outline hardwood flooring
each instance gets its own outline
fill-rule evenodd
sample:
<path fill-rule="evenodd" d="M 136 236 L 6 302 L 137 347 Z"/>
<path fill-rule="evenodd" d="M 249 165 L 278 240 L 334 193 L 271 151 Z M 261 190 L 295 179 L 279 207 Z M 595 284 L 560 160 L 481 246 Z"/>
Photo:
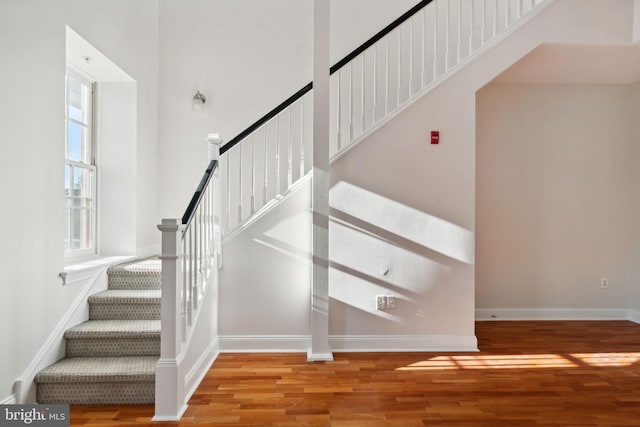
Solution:
<path fill-rule="evenodd" d="M 640 426 L 640 325 L 623 321 L 572 322 L 547 321 L 543 322 L 477 322 L 480 353 L 335 353 L 333 362 L 307 363 L 305 354 L 221 354 L 190 401 L 187 412 L 179 423 L 151 423 L 153 406 L 112 407 L 108 406 L 71 406 L 71 426 L 209 425 L 222 426 L 330 426 L 343 427 L 362 426 L 441 427 L 610 426 Z"/>

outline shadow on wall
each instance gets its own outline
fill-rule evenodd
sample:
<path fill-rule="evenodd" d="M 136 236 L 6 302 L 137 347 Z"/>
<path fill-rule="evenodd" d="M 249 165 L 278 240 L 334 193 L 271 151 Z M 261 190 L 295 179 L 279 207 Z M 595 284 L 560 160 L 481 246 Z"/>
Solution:
<path fill-rule="evenodd" d="M 330 195 L 330 250 L 329 294 L 337 308 L 344 304 L 344 309 L 354 308 L 362 313 L 398 323 L 413 322 L 410 318 L 425 317 L 425 299 L 428 294 L 433 302 L 434 294 L 452 292 L 446 288 L 462 268 L 474 266 L 474 236 L 473 232 L 450 222 L 402 204 L 341 180 L 332 187 Z M 310 263 L 310 247 L 301 247 L 297 233 L 309 231 L 310 213 L 304 212 L 284 219 L 274 224 L 253 240 L 297 261 Z M 375 295 L 391 295 L 396 297 L 396 307 L 392 310 L 376 310 Z"/>
<path fill-rule="evenodd" d="M 330 298 L 373 315 L 402 323 L 410 316 L 424 317 L 422 300 L 426 294 L 432 292 L 461 266 L 474 264 L 474 237 L 473 232 L 450 222 L 402 204 L 344 181 L 339 181 L 332 187 L 330 195 Z M 391 311 L 376 310 L 375 295 L 392 295 L 396 297 L 396 307 Z"/>

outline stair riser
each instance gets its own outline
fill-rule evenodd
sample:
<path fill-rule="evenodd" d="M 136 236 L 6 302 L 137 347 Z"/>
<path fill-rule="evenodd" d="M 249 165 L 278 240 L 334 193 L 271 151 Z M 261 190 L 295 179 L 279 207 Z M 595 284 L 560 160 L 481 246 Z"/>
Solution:
<path fill-rule="evenodd" d="M 89 318 L 92 320 L 155 320 L 160 319 L 160 303 L 138 304 L 105 304 L 91 303 L 89 310 Z"/>
<path fill-rule="evenodd" d="M 66 339 L 66 357 L 111 357 L 134 356 L 160 356 L 160 340 L 158 336 L 157 338 L 101 338 L 73 339 Z"/>
<path fill-rule="evenodd" d="M 155 393 L 155 379 L 154 381 L 134 382 L 108 382 L 80 383 L 66 382 L 38 384 L 37 391 L 37 401 L 42 404 L 66 403 L 71 404 L 111 404 L 115 405 L 136 404 L 153 404 Z"/>
<path fill-rule="evenodd" d="M 108 282 L 108 289 L 161 289 L 161 280 L 159 275 L 146 275 L 132 274 L 130 275 L 109 275 Z"/>

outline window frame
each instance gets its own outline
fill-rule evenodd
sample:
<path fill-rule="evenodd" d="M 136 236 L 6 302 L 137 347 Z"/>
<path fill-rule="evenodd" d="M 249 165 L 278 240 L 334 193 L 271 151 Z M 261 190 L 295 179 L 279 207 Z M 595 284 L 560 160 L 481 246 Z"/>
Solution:
<path fill-rule="evenodd" d="M 74 69 L 68 65 L 65 74 L 65 116 L 64 181 L 63 185 L 64 203 L 64 252 L 65 260 L 71 260 L 98 255 L 98 241 L 97 182 L 95 116 L 96 82 Z M 87 90 L 88 103 L 81 108 L 82 120 L 70 116 L 70 79 L 80 82 Z M 86 146 L 80 143 L 80 160 L 70 159 L 70 138 L 69 131 L 71 123 L 79 126 L 86 137 Z M 74 212 L 81 212 L 89 210 L 83 226 L 83 215 L 78 216 L 80 223 L 79 228 L 85 228 L 85 233 L 80 232 L 79 238 L 82 248 L 73 248 L 74 232 L 78 230 L 74 228 Z M 84 171 L 88 184 L 80 186 L 81 195 L 73 196 L 75 177 L 73 173 L 77 170 Z M 87 246 L 82 245 L 83 241 L 87 242 Z"/>

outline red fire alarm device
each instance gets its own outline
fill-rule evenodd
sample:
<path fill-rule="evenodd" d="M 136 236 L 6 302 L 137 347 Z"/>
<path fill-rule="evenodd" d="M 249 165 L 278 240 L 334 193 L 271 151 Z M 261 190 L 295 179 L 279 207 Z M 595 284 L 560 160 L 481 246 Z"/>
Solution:
<path fill-rule="evenodd" d="M 439 131 L 431 131 L 431 140 L 430 138 L 431 144 L 439 144 L 440 134 L 439 136 Z"/>

